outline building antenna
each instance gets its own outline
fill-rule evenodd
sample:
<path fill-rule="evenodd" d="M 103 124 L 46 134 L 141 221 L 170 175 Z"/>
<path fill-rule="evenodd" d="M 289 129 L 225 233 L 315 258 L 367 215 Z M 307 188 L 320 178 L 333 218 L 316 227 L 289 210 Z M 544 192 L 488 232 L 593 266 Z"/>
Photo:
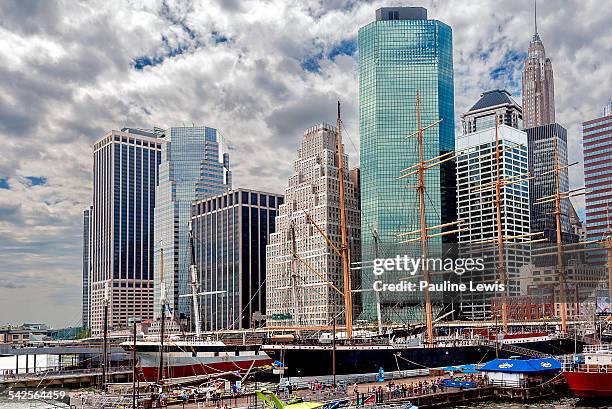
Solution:
<path fill-rule="evenodd" d="M 535 34 L 537 34 L 537 0 L 534 0 L 534 22 Z"/>

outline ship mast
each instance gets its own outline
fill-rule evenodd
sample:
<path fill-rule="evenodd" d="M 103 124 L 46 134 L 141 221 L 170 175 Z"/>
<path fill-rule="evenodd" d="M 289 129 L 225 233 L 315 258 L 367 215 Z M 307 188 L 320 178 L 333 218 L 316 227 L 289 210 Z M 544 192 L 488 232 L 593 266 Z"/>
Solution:
<path fill-rule="evenodd" d="M 340 250 L 342 261 L 344 282 L 343 283 L 345 311 L 346 337 L 352 339 L 352 315 L 353 311 L 352 304 L 352 295 L 350 269 L 350 251 L 347 240 L 347 227 L 345 203 L 344 182 L 343 148 L 342 139 L 340 101 L 338 101 L 337 108 L 337 126 L 338 162 L 339 184 L 340 205 L 341 227 L 341 239 Z"/>
<path fill-rule="evenodd" d="M 161 242 L 160 255 L 160 304 L 161 308 L 160 327 L 160 352 L 159 367 L 157 381 L 158 385 L 163 380 L 163 376 L 164 360 L 163 354 L 164 350 L 164 340 L 166 300 L 166 291 L 164 279 L 164 267 L 163 246 L 163 242 Z"/>
<path fill-rule="evenodd" d="M 107 376 L 108 350 L 108 321 L 109 299 L 109 283 L 105 281 L 104 289 L 103 312 L 103 350 L 101 363 L 102 369 L 102 388 L 104 392 L 106 392 L 107 386 Z"/>
<path fill-rule="evenodd" d="M 193 313 L 195 325 L 195 333 L 197 338 L 199 339 L 201 335 L 201 329 L 200 312 L 198 298 L 198 291 L 199 287 L 198 278 L 198 273 L 195 258 L 195 250 L 192 226 L 189 222 L 189 237 L 191 260 L 190 266 L 191 280 L 190 287 L 191 285 L 191 292 L 193 307 Z"/>
<path fill-rule="evenodd" d="M 417 92 L 417 112 L 418 134 L 419 155 L 418 172 L 418 181 L 417 190 L 419 195 L 421 234 L 420 232 L 422 267 L 424 280 L 428 284 L 425 288 L 425 310 L 426 316 L 427 338 L 430 344 L 434 343 L 433 320 L 433 314 L 431 296 L 429 289 L 430 277 L 427 259 L 427 226 L 425 214 L 425 188 L 424 173 L 425 169 L 423 161 L 423 130 L 421 126 L 420 94 Z"/>
<path fill-rule="evenodd" d="M 431 346 L 434 342 L 433 317 L 433 308 L 429 289 L 430 279 L 430 273 L 427 262 L 428 244 L 428 239 L 436 237 L 440 237 L 456 233 L 465 229 L 458 229 L 450 231 L 442 231 L 439 233 L 430 234 L 429 230 L 443 229 L 463 222 L 459 220 L 430 227 L 427 226 L 425 211 L 425 196 L 426 192 L 425 175 L 425 171 L 429 169 L 456 158 L 456 152 L 448 152 L 430 159 L 425 160 L 423 150 L 424 136 L 423 132 L 441 123 L 443 119 L 439 119 L 422 128 L 421 117 L 421 106 L 420 93 L 417 91 L 416 97 L 417 101 L 417 131 L 407 136 L 409 138 L 416 135 L 418 139 L 418 146 L 419 158 L 417 163 L 407 168 L 401 170 L 402 175 L 397 178 L 401 179 L 417 175 L 417 185 L 407 186 L 403 187 L 408 188 L 417 189 L 419 200 L 420 228 L 412 231 L 397 234 L 397 237 L 402 237 L 415 235 L 417 236 L 400 242 L 400 244 L 415 242 L 420 242 L 421 246 L 421 251 L 423 279 L 428 285 L 424 288 L 425 304 L 425 314 L 427 333 L 427 341 Z"/>
<path fill-rule="evenodd" d="M 301 324 L 301 312 L 299 306 L 299 300 L 297 292 L 298 281 L 297 254 L 297 247 L 295 233 L 295 228 L 293 220 L 290 225 L 291 244 L 292 254 L 290 265 L 291 276 L 290 278 L 292 295 L 293 307 L 295 317 L 294 318 L 296 327 L 299 327 Z M 300 331 L 297 331 L 298 336 Z"/>
<path fill-rule="evenodd" d="M 556 222 L 556 235 L 557 257 L 557 262 L 559 271 L 560 287 L 560 301 L 562 325 L 561 331 L 563 336 L 567 334 L 567 316 L 566 293 L 566 279 L 561 227 L 561 196 L 559 178 L 559 170 L 558 149 L 556 139 L 554 141 L 554 161 L 555 167 L 554 171 L 555 181 L 555 209 L 554 213 Z"/>
<path fill-rule="evenodd" d="M 501 189 L 502 185 L 499 140 L 499 120 L 496 114 L 495 127 L 495 150 L 496 170 L 495 193 L 495 201 L 497 220 L 497 235 L 498 257 L 498 267 L 501 283 L 504 285 L 504 289 L 501 293 L 502 330 L 505 335 L 508 331 L 507 298 L 506 278 L 505 255 L 505 249 L 503 231 L 501 212 Z"/>

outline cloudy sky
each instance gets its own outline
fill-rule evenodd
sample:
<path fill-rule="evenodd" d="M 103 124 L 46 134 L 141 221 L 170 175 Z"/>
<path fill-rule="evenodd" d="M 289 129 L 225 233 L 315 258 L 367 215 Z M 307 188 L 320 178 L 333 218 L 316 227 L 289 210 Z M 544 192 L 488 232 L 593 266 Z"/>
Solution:
<path fill-rule="evenodd" d="M 143 127 L 200 124 L 218 128 L 231 152 L 235 185 L 282 192 L 302 131 L 316 122 L 334 122 L 334 100 L 342 100 L 350 139 L 346 144 L 353 164 L 358 162 L 358 89 L 356 36 L 358 28 L 372 20 L 376 8 L 386 5 L 423 5 L 429 9 L 429 17 L 447 22 L 453 29 L 456 117 L 473 104 L 484 89 L 507 88 L 520 103 L 520 79 L 522 63 L 533 29 L 533 0 L 496 1 L 492 0 L 423 0 L 419 3 L 308 0 L 101 1 L 97 2 L 6 0 L 0 2 L 0 263 L 0 324 L 42 321 L 57 327 L 80 324 L 81 236 L 81 214 L 91 199 L 91 144 L 106 131 L 127 126 Z M 601 107 L 612 95 L 612 8 L 597 0 L 550 0 L 539 4 L 538 28 L 554 68 L 557 121 L 567 127 L 570 135 L 570 160 L 582 161 L 580 143 L 580 123 L 599 114 Z M 580 185 L 581 166 L 571 172 L 573 186 Z"/>

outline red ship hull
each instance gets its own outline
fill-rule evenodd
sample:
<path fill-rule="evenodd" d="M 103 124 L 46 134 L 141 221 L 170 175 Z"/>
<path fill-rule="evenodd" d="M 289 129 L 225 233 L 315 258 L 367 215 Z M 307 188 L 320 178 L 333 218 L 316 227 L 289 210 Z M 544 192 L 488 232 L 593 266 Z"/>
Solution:
<path fill-rule="evenodd" d="M 569 388 L 577 397 L 586 398 L 612 397 L 612 373 L 600 372 L 562 372 L 567 381 Z"/>
<path fill-rule="evenodd" d="M 228 372 L 244 373 L 252 369 L 271 365 L 274 361 L 269 358 L 264 358 L 253 361 L 248 361 L 234 362 L 236 361 L 208 363 L 204 365 L 199 363 L 188 365 L 174 365 L 165 368 L 163 378 L 175 378 L 205 375 L 210 375 Z M 140 369 L 142 374 L 140 379 L 146 381 L 153 382 L 158 379 L 158 367 L 142 367 Z"/>

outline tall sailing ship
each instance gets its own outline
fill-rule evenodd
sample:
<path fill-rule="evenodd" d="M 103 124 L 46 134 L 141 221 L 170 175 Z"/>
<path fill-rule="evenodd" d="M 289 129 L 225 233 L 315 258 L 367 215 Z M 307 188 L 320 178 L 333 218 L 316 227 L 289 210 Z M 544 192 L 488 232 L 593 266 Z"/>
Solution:
<path fill-rule="evenodd" d="M 456 332 L 455 336 L 435 337 L 431 296 L 425 290 L 425 324 L 408 330 L 396 330 L 383 334 L 380 316 L 378 332 L 353 331 L 352 302 L 352 291 L 350 283 L 350 258 L 347 243 L 343 188 L 340 183 L 341 228 L 342 242 L 333 248 L 341 256 L 344 280 L 342 292 L 345 308 L 345 323 L 341 336 L 336 339 L 335 325 L 332 332 L 316 338 L 300 338 L 298 334 L 308 331 L 308 327 L 288 327 L 284 330 L 271 328 L 267 333 L 273 334 L 256 341 L 227 343 L 220 340 L 204 340 L 200 331 L 198 296 L 204 294 L 198 292 L 197 274 L 193 252 L 193 237 L 189 237 L 192 249 L 191 277 L 192 296 L 195 328 L 195 338 L 165 339 L 164 324 L 166 312 L 162 272 L 162 298 L 161 333 L 157 339 L 138 341 L 136 345 L 139 366 L 146 380 L 160 380 L 165 378 L 217 374 L 226 372 L 244 375 L 254 370 L 272 366 L 279 373 L 290 377 L 372 373 L 382 368 L 387 371 L 433 368 L 483 362 L 497 357 L 506 358 L 513 356 L 528 357 L 574 353 L 583 347 L 582 341 L 567 337 L 566 317 L 564 313 L 561 334 L 544 332 L 508 333 L 506 301 L 502 296 L 503 333 L 474 335 Z M 421 128 L 419 114 L 419 128 L 416 133 L 419 139 L 420 162 L 407 169 L 419 178 L 417 188 L 421 201 L 421 213 L 424 214 L 424 169 L 454 158 L 450 153 L 424 162 L 422 155 L 424 131 L 437 123 Z M 421 229 L 407 234 L 421 234 L 415 239 L 422 242 L 422 254 L 427 254 L 428 230 L 456 226 L 461 222 L 453 222 L 438 226 L 426 227 L 423 216 Z M 338 136 L 339 180 L 343 181 L 342 154 L 342 140 L 340 107 L 338 103 Z M 497 202 L 499 207 L 499 183 L 495 187 L 498 195 Z M 499 264 L 503 262 L 501 247 Z M 418 109 L 420 114 L 420 101 L 417 96 Z M 423 271 L 427 281 L 429 272 Z"/>

